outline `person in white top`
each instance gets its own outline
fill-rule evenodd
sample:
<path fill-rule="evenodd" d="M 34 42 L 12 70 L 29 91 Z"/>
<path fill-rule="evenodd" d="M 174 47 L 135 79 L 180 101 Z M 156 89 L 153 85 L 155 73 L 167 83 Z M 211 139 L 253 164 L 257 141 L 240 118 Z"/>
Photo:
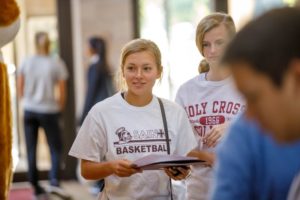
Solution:
<path fill-rule="evenodd" d="M 165 200 L 170 199 L 171 194 L 169 176 L 176 180 L 184 179 L 188 174 L 190 170 L 179 167 L 180 175 L 176 176 L 172 176 L 172 169 L 158 170 L 147 170 L 143 171 L 132 167 L 132 162 L 149 154 L 167 154 L 167 142 L 170 144 L 170 154 L 185 155 L 195 148 L 196 144 L 192 128 L 183 108 L 171 101 L 162 99 L 165 110 L 166 118 L 168 124 L 169 140 L 167 141 L 166 137 L 160 108 L 158 98 L 151 93 L 156 80 L 160 78 L 162 73 L 161 56 L 159 49 L 156 44 L 149 40 L 141 39 L 136 39 L 126 44 L 122 50 L 120 67 L 122 80 L 126 81 L 126 89 L 122 90 L 113 96 L 106 99 L 93 106 L 85 119 L 73 144 L 68 155 L 81 159 L 81 172 L 83 177 L 90 180 L 105 179 L 105 186 L 103 192 L 99 195 L 99 199 L 128 200 L 138 199 Z"/>
<path fill-rule="evenodd" d="M 46 136 L 50 151 L 52 165 L 49 174 L 49 180 L 50 184 L 49 191 L 56 190 L 63 191 L 60 187 L 60 170 L 63 144 L 62 137 L 62 132 L 60 124 L 60 116 L 64 109 L 66 98 L 68 72 L 64 63 L 61 59 L 51 56 L 50 47 L 50 40 L 47 32 L 41 32 L 35 33 L 36 54 L 25 59 L 18 70 L 18 94 L 20 99 L 21 97 L 24 110 L 24 128 L 26 144 L 28 165 L 28 177 L 29 181 L 33 187 L 35 198 L 40 199 L 46 198 L 47 195 L 45 189 L 40 185 L 37 164 L 37 147 L 39 128 L 43 128 Z"/>
<path fill-rule="evenodd" d="M 197 26 L 196 37 L 196 44 L 205 61 L 201 61 L 199 70 L 200 74 L 183 84 L 178 90 L 175 101 L 181 105 L 185 110 L 193 127 L 195 135 L 197 139 L 198 145 L 197 149 L 188 155 L 195 156 L 203 160 L 207 161 L 208 165 L 192 167 L 192 172 L 190 177 L 186 180 L 187 190 L 187 199 L 192 200 L 208 199 L 210 187 L 212 183 L 212 168 L 215 158 L 215 148 L 225 131 L 229 121 L 236 115 L 244 109 L 245 105 L 243 99 L 236 89 L 234 85 L 229 71 L 222 67 L 219 62 L 227 44 L 236 32 L 234 23 L 232 19 L 229 15 L 221 13 L 212 13 L 201 20 Z"/>

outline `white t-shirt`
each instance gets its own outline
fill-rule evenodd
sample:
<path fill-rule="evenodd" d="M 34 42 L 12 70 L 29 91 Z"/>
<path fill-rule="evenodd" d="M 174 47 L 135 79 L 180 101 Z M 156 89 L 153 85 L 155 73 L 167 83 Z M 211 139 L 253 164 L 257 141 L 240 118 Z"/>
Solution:
<path fill-rule="evenodd" d="M 193 127 L 198 143 L 198 149 L 207 151 L 214 152 L 216 148 L 208 148 L 204 146 L 202 140 L 211 129 L 216 125 L 233 120 L 231 119 L 246 107 L 243 99 L 236 89 L 231 77 L 221 81 L 209 81 L 205 80 L 205 74 L 203 73 L 183 84 L 178 90 L 175 101 L 181 105 L 185 110 Z M 210 189 L 209 187 L 212 180 L 212 169 L 209 167 L 198 166 L 196 167 L 192 167 L 192 175 L 186 180 L 187 188 L 187 200 L 193 200 L 206 199 Z"/>
<path fill-rule="evenodd" d="M 96 162 L 116 160 L 125 158 L 132 161 L 150 154 L 167 154 L 166 142 L 163 123 L 160 109 L 157 97 L 154 96 L 152 100 L 148 105 L 141 107 L 136 107 L 129 104 L 122 98 L 121 93 L 118 93 L 113 96 L 95 105 L 88 114 L 70 150 L 69 155 L 79 158 Z M 169 177 L 161 170 L 146 170 L 142 173 L 138 173 L 126 178 L 122 178 L 115 175 L 111 175 L 105 178 L 105 188 L 101 199 L 120 200 L 148 199 L 155 200 L 164 200 L 169 199 Z M 192 129 L 185 112 L 180 106 L 168 100 L 162 99 L 166 113 L 170 142 L 170 150 L 171 154 L 185 155 L 197 145 L 195 139 Z"/>
<path fill-rule="evenodd" d="M 23 105 L 25 110 L 30 111 L 42 113 L 54 113 L 59 112 L 59 105 L 55 97 L 55 85 L 61 80 L 66 80 L 68 77 L 68 73 L 65 65 L 63 61 L 55 57 L 39 55 L 35 55 L 28 58 L 24 61 L 20 67 L 19 72 L 21 74 L 24 76 L 24 90 Z"/>

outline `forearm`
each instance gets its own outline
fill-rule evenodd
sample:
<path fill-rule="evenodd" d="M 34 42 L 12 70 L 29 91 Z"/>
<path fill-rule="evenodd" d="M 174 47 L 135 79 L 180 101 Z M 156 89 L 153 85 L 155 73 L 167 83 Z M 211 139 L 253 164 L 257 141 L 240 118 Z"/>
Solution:
<path fill-rule="evenodd" d="M 23 75 L 19 75 L 17 78 L 17 91 L 18 97 L 20 100 L 23 96 L 24 92 L 24 77 Z"/>
<path fill-rule="evenodd" d="M 85 179 L 92 180 L 97 180 L 102 179 L 113 174 L 114 173 L 112 165 L 112 162 L 104 162 L 98 163 L 85 160 L 81 160 L 81 174 Z"/>
<path fill-rule="evenodd" d="M 132 167 L 132 162 L 128 160 L 124 159 L 119 160 L 110 161 L 102 162 L 94 162 L 85 160 L 81 160 L 81 172 L 83 177 L 90 180 L 95 180 L 102 179 L 113 174 L 120 177 L 128 177 L 136 173 L 141 172 L 141 169 L 137 169 Z"/>
<path fill-rule="evenodd" d="M 62 79 L 59 83 L 59 92 L 58 103 L 61 111 L 63 111 L 65 106 L 66 98 L 66 82 L 63 80 Z"/>

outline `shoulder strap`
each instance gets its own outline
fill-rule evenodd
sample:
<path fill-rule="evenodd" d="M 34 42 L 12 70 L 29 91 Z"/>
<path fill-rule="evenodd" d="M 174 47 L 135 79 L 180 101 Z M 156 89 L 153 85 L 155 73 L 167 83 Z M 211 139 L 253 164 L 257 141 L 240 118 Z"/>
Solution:
<path fill-rule="evenodd" d="M 162 116 L 164 128 L 165 133 L 166 137 L 167 151 L 168 154 L 170 154 L 170 149 L 169 138 L 168 129 L 166 117 L 164 107 L 161 99 L 159 97 L 158 99 L 160 106 Z"/>
<path fill-rule="evenodd" d="M 159 97 L 158 100 L 160 107 L 161 112 L 163 121 L 164 129 L 166 137 L 167 153 L 170 154 L 170 147 L 168 129 L 166 117 L 164 107 L 161 99 Z M 169 178 L 170 190 L 170 192 L 171 200 L 173 200 L 173 196 L 172 183 L 171 178 Z"/>

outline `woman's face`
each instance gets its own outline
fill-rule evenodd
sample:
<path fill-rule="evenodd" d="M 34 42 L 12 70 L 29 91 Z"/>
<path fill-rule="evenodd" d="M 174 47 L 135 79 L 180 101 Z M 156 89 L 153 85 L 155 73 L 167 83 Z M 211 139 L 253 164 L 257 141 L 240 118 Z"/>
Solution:
<path fill-rule="evenodd" d="M 216 66 L 218 65 L 223 53 L 226 46 L 229 40 L 229 36 L 226 27 L 222 24 L 218 26 L 205 33 L 204 35 L 202 47 L 204 56 L 210 66 Z"/>
<path fill-rule="evenodd" d="M 146 96 L 151 94 L 152 96 L 152 89 L 154 85 L 156 80 L 160 77 L 160 72 L 156 63 L 154 55 L 151 52 L 147 51 L 141 51 L 143 52 L 138 52 L 128 55 L 124 63 L 123 70 L 123 77 L 125 78 L 128 88 L 128 92 L 132 93 L 137 96 Z"/>
<path fill-rule="evenodd" d="M 37 48 L 44 51 L 49 52 L 50 50 L 50 41 L 48 35 L 42 35 L 38 40 L 38 44 Z"/>

